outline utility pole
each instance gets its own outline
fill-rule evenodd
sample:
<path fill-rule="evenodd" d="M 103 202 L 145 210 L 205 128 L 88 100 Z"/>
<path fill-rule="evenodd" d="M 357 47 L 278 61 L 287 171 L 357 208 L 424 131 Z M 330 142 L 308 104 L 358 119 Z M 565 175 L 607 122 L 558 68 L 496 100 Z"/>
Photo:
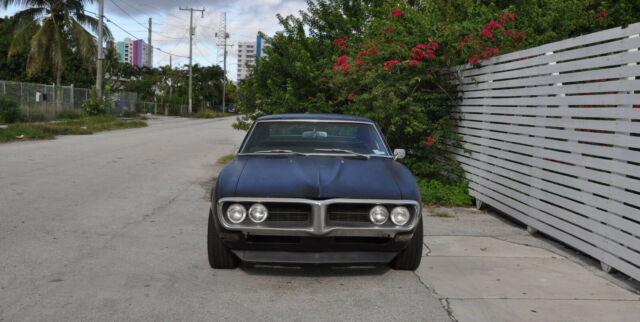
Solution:
<path fill-rule="evenodd" d="M 226 71 L 227 47 L 233 45 L 227 45 L 227 39 L 229 38 L 229 34 L 226 31 L 226 12 L 221 13 L 221 21 L 219 31 L 215 34 L 216 38 L 216 46 L 223 46 L 223 72 L 222 97 L 222 111 L 224 112 L 226 101 L 226 86 L 227 82 Z"/>
<path fill-rule="evenodd" d="M 99 8 L 98 31 L 98 42 L 97 65 L 96 88 L 96 92 L 97 96 L 101 101 L 102 96 L 103 64 L 104 54 L 102 45 L 103 43 L 103 18 L 104 4 L 104 0 L 99 0 Z"/>
<path fill-rule="evenodd" d="M 189 36 L 190 40 L 189 55 L 189 103 L 188 108 L 189 114 L 192 114 L 192 101 L 193 103 L 192 96 L 192 57 L 193 37 L 194 33 L 193 26 L 193 11 L 199 11 L 204 15 L 205 9 L 184 8 L 180 7 L 179 10 L 184 11 L 190 11 L 190 19 Z"/>
<path fill-rule="evenodd" d="M 148 45 L 147 56 L 148 66 L 149 68 L 153 68 L 152 59 L 152 49 L 153 51 L 152 42 L 152 20 L 151 16 L 148 20 Z"/>
<path fill-rule="evenodd" d="M 226 71 L 227 49 L 227 40 L 229 36 L 226 31 L 226 12 L 223 13 L 224 21 L 224 28 L 223 32 L 224 42 L 223 48 L 224 52 L 223 65 L 223 86 L 222 105 L 222 112 L 224 112 L 226 104 Z"/>

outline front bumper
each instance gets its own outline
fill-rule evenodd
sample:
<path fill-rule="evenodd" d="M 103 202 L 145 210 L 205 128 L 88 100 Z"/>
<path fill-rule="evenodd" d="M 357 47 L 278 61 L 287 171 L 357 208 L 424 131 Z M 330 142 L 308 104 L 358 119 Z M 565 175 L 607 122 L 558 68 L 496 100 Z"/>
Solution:
<path fill-rule="evenodd" d="M 303 237 L 281 236 L 246 236 L 239 232 L 226 232 L 222 234 L 223 242 L 242 261 L 253 263 L 285 264 L 346 264 L 350 265 L 381 264 L 389 263 L 401 251 L 406 248 L 414 233 L 397 234 L 395 238 L 373 237 Z"/>
<path fill-rule="evenodd" d="M 421 212 L 420 203 L 414 200 L 361 199 L 338 199 L 318 200 L 294 198 L 268 198 L 246 197 L 229 197 L 218 200 L 215 211 L 218 221 L 223 229 L 230 231 L 238 231 L 248 235 L 285 236 L 346 237 L 381 237 L 392 238 L 398 234 L 412 232 L 420 222 Z M 241 202 L 262 203 L 281 203 L 304 204 L 311 206 L 311 219 L 308 223 L 294 226 L 268 222 L 256 223 L 246 220 L 242 223 L 236 224 L 229 222 L 224 214 L 223 205 L 231 203 L 243 203 Z M 333 204 L 367 204 L 376 205 L 380 204 L 391 205 L 400 205 L 413 208 L 413 214 L 410 222 L 402 226 L 397 226 L 389 222 L 378 227 L 370 222 L 344 222 L 336 223 L 327 219 L 327 208 Z"/>
<path fill-rule="evenodd" d="M 391 262 L 397 254 L 392 252 L 367 252 L 361 251 L 339 252 L 297 252 L 275 251 L 232 250 L 238 258 L 244 262 L 253 263 L 261 263 L 287 265 L 290 264 L 305 264 L 318 265 L 322 264 L 329 265 L 333 264 L 338 265 L 358 265 L 385 264 Z"/>

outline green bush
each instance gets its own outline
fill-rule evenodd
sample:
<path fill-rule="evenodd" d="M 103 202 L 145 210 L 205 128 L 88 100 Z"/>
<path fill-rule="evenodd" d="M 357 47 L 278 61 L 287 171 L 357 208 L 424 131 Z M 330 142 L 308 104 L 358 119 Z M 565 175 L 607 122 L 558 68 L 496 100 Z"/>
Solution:
<path fill-rule="evenodd" d="M 401 0 L 387 1 L 370 7 L 359 2 L 347 6 L 343 2 L 326 0 L 326 11 L 310 5 L 307 19 L 297 20 L 292 18 L 280 19 L 285 31 L 269 39 L 268 58 L 261 61 L 253 76 L 241 83 L 239 109 L 253 119 L 262 114 L 297 113 L 322 113 L 358 115 L 374 120 L 380 127 L 391 148 L 405 148 L 408 156 L 402 161 L 417 177 L 442 179 L 448 181 L 461 176 L 462 170 L 456 162 L 442 157 L 459 144 L 460 137 L 452 130 L 457 116 L 451 112 L 459 99 L 456 84 L 451 82 L 452 75 L 442 72 L 481 52 L 484 59 L 499 52 L 507 52 L 520 48 L 509 33 L 499 32 L 492 38 L 481 36 L 482 28 L 491 21 L 501 20 L 500 28 L 519 33 L 515 18 L 502 21 L 500 12 L 493 12 L 474 17 L 471 22 L 465 19 L 441 23 L 447 16 L 433 11 L 426 4 L 413 6 Z M 324 22 L 328 25 L 347 25 L 346 30 L 337 31 L 325 30 Z M 235 128 L 247 128 L 251 122 L 238 119 Z M 341 17 L 346 10 L 353 19 Z M 304 30 L 310 28 L 310 38 Z"/>
<path fill-rule="evenodd" d="M 408 156 L 402 161 L 416 177 L 440 181 L 423 181 L 426 201 L 445 200 L 451 204 L 471 202 L 461 184 L 456 184 L 463 171 L 456 161 L 446 157 L 453 147 L 460 148 L 460 138 L 453 129 L 459 117 L 455 108 L 462 97 L 449 71 L 457 65 L 480 64 L 489 57 L 638 21 L 640 14 L 640 1 L 560 0 L 536 1 L 477 1 L 461 0 L 439 1 L 373 0 L 352 1 L 336 0 L 308 1 L 308 8 L 297 16 L 278 16 L 283 30 L 267 38 L 269 44 L 252 77 L 239 82 L 238 107 L 243 114 L 233 126 L 239 129 L 247 129 L 256 118 L 262 115 L 285 113 L 328 113 L 364 116 L 377 122 L 392 148 L 405 148 Z"/>
<path fill-rule="evenodd" d="M 8 98 L 4 97 L 0 97 L 0 120 L 7 123 L 14 123 L 21 120 L 22 116 L 20 109 L 18 105 L 15 100 Z"/>
<path fill-rule="evenodd" d="M 446 206 L 468 206 L 472 205 L 471 197 L 468 193 L 468 183 L 466 180 L 461 182 L 449 184 L 443 182 L 435 179 L 418 179 L 418 185 L 422 195 L 422 203 L 435 204 Z"/>
<path fill-rule="evenodd" d="M 90 92 L 90 96 L 82 105 L 85 109 L 86 113 L 91 116 L 102 115 L 106 113 L 107 107 L 113 104 L 113 100 L 103 95 L 102 97 L 98 97 L 96 91 L 95 86 L 93 86 Z M 108 92 L 110 90 L 109 86 L 105 86 L 104 92 Z"/>

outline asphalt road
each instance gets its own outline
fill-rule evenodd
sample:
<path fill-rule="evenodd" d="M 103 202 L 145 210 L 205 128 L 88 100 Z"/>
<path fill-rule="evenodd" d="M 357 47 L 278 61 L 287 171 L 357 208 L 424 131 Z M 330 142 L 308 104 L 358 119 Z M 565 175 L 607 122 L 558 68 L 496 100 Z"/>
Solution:
<path fill-rule="evenodd" d="M 29 320 L 65 321 L 70 320 L 281 320 L 449 320 L 448 314 L 439 301 L 414 273 L 378 268 L 348 268 L 306 267 L 302 268 L 244 267 L 234 270 L 213 270 L 207 265 L 206 232 L 209 187 L 221 168 L 215 162 L 221 156 L 234 152 L 245 134 L 231 129 L 232 119 L 199 120 L 163 118 L 150 121 L 148 128 L 108 132 L 87 136 L 68 136 L 49 141 L 0 144 L 0 321 Z"/>

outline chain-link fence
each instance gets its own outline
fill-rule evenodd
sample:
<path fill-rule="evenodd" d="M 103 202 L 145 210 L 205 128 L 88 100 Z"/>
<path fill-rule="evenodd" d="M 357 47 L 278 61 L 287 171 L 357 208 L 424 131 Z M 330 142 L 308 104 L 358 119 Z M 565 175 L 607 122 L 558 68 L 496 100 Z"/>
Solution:
<path fill-rule="evenodd" d="M 30 119 L 51 119 L 61 112 L 70 112 L 83 114 L 85 110 L 82 105 L 90 97 L 90 90 L 85 88 L 75 88 L 73 85 L 69 86 L 61 86 L 56 92 L 54 84 L 40 84 L 6 81 L 0 80 L 0 96 L 10 97 L 17 102 L 25 116 Z M 137 92 L 113 92 L 115 93 L 106 92 L 105 96 L 115 101 L 107 110 L 107 113 L 119 115 L 125 112 L 132 112 L 136 111 Z"/>

